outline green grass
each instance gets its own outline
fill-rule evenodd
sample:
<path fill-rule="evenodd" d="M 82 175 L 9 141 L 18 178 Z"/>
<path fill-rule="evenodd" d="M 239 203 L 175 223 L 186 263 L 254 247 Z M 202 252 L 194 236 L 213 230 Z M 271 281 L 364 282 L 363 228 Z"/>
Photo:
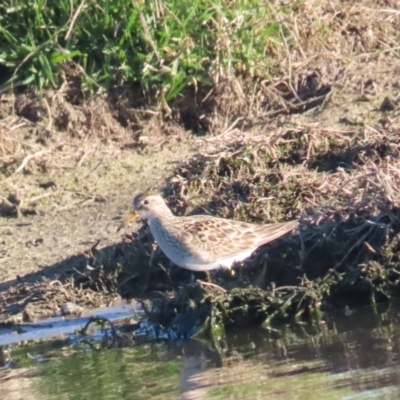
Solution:
<path fill-rule="evenodd" d="M 188 85 L 211 84 L 217 77 L 254 76 L 268 77 L 272 63 L 269 53 L 272 47 L 281 40 L 281 31 L 273 16 L 273 7 L 278 7 L 276 1 L 248 0 L 195 0 L 190 2 L 179 0 L 142 1 L 138 0 L 3 0 L 0 4 L 0 64 L 7 68 L 9 78 L 7 82 L 2 81 L 3 89 L 9 87 L 11 83 L 28 84 L 40 90 L 48 86 L 58 87 L 71 70 L 78 74 L 85 87 L 92 91 L 107 90 L 111 84 L 121 85 L 128 82 L 138 82 L 146 95 L 151 95 L 168 102 L 180 94 Z"/>

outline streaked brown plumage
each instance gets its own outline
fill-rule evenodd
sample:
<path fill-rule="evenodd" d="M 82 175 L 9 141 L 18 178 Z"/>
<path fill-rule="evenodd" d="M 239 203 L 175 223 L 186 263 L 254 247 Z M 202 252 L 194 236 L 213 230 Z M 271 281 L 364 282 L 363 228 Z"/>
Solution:
<path fill-rule="evenodd" d="M 136 196 L 133 201 L 134 211 L 121 224 L 119 229 L 131 220 L 139 216 L 148 221 L 150 229 L 157 243 L 170 260 L 180 267 L 195 271 L 206 271 L 222 267 L 230 268 L 233 263 L 246 259 L 260 246 L 269 242 L 289 232 L 298 226 L 298 221 L 293 221 L 263 225 L 252 224 L 205 215 L 182 217 L 174 216 L 163 199 L 157 192 L 147 191 Z"/>

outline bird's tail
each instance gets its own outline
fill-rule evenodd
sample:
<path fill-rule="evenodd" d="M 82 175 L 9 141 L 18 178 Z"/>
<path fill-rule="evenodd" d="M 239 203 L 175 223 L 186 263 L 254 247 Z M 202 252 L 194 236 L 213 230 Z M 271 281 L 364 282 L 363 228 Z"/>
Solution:
<path fill-rule="evenodd" d="M 262 225 L 260 226 L 256 233 L 260 236 L 260 245 L 265 244 L 271 241 L 280 237 L 296 228 L 299 224 L 299 221 L 293 219 L 292 221 Z"/>

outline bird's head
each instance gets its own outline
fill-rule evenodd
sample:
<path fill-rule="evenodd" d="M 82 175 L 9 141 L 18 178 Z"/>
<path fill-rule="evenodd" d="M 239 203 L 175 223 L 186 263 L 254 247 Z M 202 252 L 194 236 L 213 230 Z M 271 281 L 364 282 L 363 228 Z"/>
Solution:
<path fill-rule="evenodd" d="M 158 192 L 152 191 L 146 191 L 135 196 L 133 200 L 133 210 L 122 222 L 118 229 L 118 231 L 131 221 L 139 217 L 142 219 L 150 220 L 159 217 L 163 215 L 171 215 L 171 212 L 164 200 Z"/>

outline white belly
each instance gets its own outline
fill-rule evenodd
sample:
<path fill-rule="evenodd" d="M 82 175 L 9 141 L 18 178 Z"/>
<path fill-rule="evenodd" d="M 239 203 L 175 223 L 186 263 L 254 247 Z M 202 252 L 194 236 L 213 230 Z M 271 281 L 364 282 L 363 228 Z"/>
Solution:
<path fill-rule="evenodd" d="M 185 262 L 180 265 L 173 260 L 172 261 L 181 267 L 193 271 L 207 271 L 220 268 L 225 268 L 230 269 L 232 265 L 236 262 L 240 262 L 248 258 L 256 249 L 255 248 L 248 251 L 240 253 L 234 256 L 220 260 L 210 263 L 201 262 L 201 260 L 195 259 L 186 259 Z"/>

